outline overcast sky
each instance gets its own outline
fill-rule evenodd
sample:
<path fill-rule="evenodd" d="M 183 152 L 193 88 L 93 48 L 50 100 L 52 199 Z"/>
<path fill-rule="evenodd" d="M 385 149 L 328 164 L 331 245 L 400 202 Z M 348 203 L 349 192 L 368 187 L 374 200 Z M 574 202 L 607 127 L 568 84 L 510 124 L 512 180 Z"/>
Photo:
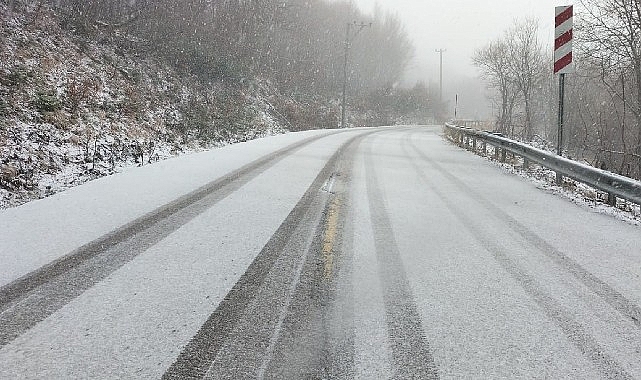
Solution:
<path fill-rule="evenodd" d="M 438 81 L 438 55 L 434 50 L 439 48 L 448 49 L 444 56 L 444 75 L 452 80 L 456 77 L 466 76 L 471 77 L 477 76 L 476 70 L 471 64 L 471 57 L 476 49 L 484 46 L 490 41 L 500 36 L 513 22 L 515 18 L 535 17 L 540 20 L 542 45 L 553 47 L 554 6 L 572 4 L 574 1 L 542 0 L 496 0 L 490 1 L 456 0 L 355 0 L 362 10 L 370 13 L 377 2 L 383 9 L 398 13 L 416 47 L 416 58 L 413 64 L 411 76 L 428 81 Z"/>

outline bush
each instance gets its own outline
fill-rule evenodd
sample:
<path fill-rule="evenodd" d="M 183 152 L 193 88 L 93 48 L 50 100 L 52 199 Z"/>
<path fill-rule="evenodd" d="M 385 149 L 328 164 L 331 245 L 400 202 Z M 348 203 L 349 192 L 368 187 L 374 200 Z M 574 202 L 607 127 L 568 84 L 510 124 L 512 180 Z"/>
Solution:
<path fill-rule="evenodd" d="M 40 112 L 55 112 L 61 108 L 61 104 L 58 98 L 54 95 L 42 92 L 38 92 L 36 96 L 35 103 L 35 108 Z"/>
<path fill-rule="evenodd" d="M 242 71 L 239 67 L 231 64 L 225 60 L 217 60 L 211 65 L 210 72 L 210 76 L 215 79 L 224 80 L 229 80 L 233 82 L 239 82 L 243 76 Z"/>
<path fill-rule="evenodd" d="M 191 109 L 185 112 L 186 118 L 186 129 L 195 133 L 201 141 L 207 142 L 215 139 L 215 135 L 213 129 L 212 119 L 210 113 L 211 112 L 206 106 L 199 104 L 192 104 Z"/>
<path fill-rule="evenodd" d="M 10 71 L 1 76 L 0 77 L 0 83 L 8 87 L 17 87 L 25 83 L 28 79 L 32 77 L 33 75 L 27 68 L 20 66 L 14 68 Z"/>
<path fill-rule="evenodd" d="M 10 108 L 8 104 L 4 98 L 0 97 L 0 116 L 3 117 L 8 115 L 10 110 Z"/>
<path fill-rule="evenodd" d="M 225 81 L 231 84 L 239 83 L 243 76 L 243 69 L 239 63 L 234 63 L 224 58 L 216 57 L 208 53 L 197 50 L 190 50 L 184 51 L 180 49 L 169 50 L 172 48 L 168 48 L 170 59 L 174 62 L 175 66 L 192 74 L 199 78 L 204 83 L 219 81 Z"/>

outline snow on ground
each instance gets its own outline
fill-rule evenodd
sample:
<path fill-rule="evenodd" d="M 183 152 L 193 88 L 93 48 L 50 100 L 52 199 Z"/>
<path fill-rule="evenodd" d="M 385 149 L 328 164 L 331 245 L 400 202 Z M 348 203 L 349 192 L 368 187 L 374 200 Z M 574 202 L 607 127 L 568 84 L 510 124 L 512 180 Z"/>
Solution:
<path fill-rule="evenodd" d="M 265 170 L 242 187 L 203 212 L 72 301 L 61 309 L 0 350 L 0 362 L 8 364 L 0 367 L 0 378 L 35 378 L 58 379 L 81 377 L 92 378 L 159 378 L 229 292 L 303 195 L 327 161 L 343 142 L 354 135 L 349 131 L 318 140 L 285 157 L 277 164 Z M 250 161 L 256 157 L 307 137 L 326 133 L 319 131 L 279 136 L 168 161 L 174 169 L 191 170 L 190 176 L 178 174 L 178 180 L 192 178 L 191 182 L 201 182 Z M 151 199 L 159 196 L 173 185 L 162 181 L 163 163 L 157 163 L 144 173 L 139 167 L 126 173 L 97 181 L 106 190 L 116 185 L 114 177 L 129 177 L 129 191 L 137 191 L 133 186 L 144 184 Z M 115 208 L 126 209 L 127 203 L 118 203 Z M 199 181 L 191 177 L 200 172 L 203 178 Z M 76 192 L 68 198 L 81 199 Z M 115 195 L 104 193 L 104 198 L 109 199 Z M 33 203 L 48 203 L 51 198 Z M 215 168 L 211 164 L 212 160 L 219 163 Z M 152 179 L 156 184 L 146 184 Z M 87 188 L 91 183 L 78 188 Z"/>
<path fill-rule="evenodd" d="M 641 332 L 619 309 L 608 288 L 615 290 L 636 305 L 641 300 L 638 227 L 579 208 L 442 141 L 438 135 L 427 129 L 420 131 L 400 130 L 365 138 L 355 153 L 349 214 L 355 244 L 347 289 L 354 292 L 354 306 L 346 323 L 354 323 L 354 368 L 365 378 L 382 378 L 395 371 L 395 354 L 416 354 L 397 344 L 399 331 L 425 335 L 441 378 L 602 378 L 620 363 L 633 379 L 641 374 L 638 345 Z M 0 378 L 71 378 L 79 376 L 117 378 L 159 378 L 217 306 L 297 201 L 326 161 L 348 135 L 348 131 L 310 144 L 272 167 L 116 271 L 0 350 Z M 68 216 L 52 214 L 74 207 L 69 213 L 73 227 L 97 231 L 132 218 L 162 203 L 267 153 L 323 131 L 278 136 L 169 160 L 104 178 L 36 202 L 0 213 L 0 243 L 4 242 L 3 228 L 14 223 L 35 223 L 41 211 L 43 226 L 54 229 L 50 237 L 25 225 L 13 237 L 46 240 L 79 239 L 57 223 Z M 402 264 L 391 268 L 388 277 L 377 262 L 385 255 L 395 255 Z M 415 304 L 417 315 L 406 313 L 394 321 L 389 316 L 398 305 L 409 311 Z M 395 290 L 405 282 L 410 290 L 402 299 Z M 593 274 L 604 283 L 597 285 L 580 273 Z M 377 239 L 382 228 L 391 234 L 385 240 Z M 35 267 L 29 248 L 17 253 L 27 254 Z M 291 334 L 301 333 L 296 322 Z"/>
<path fill-rule="evenodd" d="M 53 142 L 43 144 L 26 138 L 22 139 L 23 143 L 15 146 L 6 145 L 3 149 L 12 151 L 3 155 L 17 157 L 24 165 L 48 165 L 44 163 L 38 164 L 38 160 L 50 162 L 50 167 L 39 172 L 31 171 L 35 182 L 27 189 L 18 189 L 11 191 L 0 187 L 0 209 L 14 207 L 38 199 L 45 198 L 57 193 L 105 176 L 122 172 L 134 167 L 142 166 L 140 161 L 129 155 L 122 160 L 114 160 L 110 163 L 104 161 L 86 162 L 84 158 L 85 154 L 82 147 L 69 141 L 69 137 L 57 136 L 49 130 L 47 133 Z M 157 141 L 144 156 L 144 163 L 156 162 L 174 157 L 202 152 L 214 148 L 219 148 L 234 143 L 284 133 L 284 129 L 277 127 L 272 127 L 267 129 L 253 131 L 253 135 L 244 135 L 234 136 L 226 141 L 213 142 L 209 144 L 204 144 L 195 142 L 182 145 L 178 149 L 174 142 Z M 24 124 L 20 131 L 26 135 L 40 128 Z M 110 134 L 101 139 L 104 147 L 113 143 L 113 138 Z M 263 115 L 263 119 L 268 119 L 269 115 Z M 117 140 L 123 136 L 116 136 Z"/>
<path fill-rule="evenodd" d="M 265 155 L 308 137 L 326 134 L 328 130 L 319 130 L 279 135 L 227 146 L 221 148 L 174 158 L 141 167 L 132 167 L 120 173 L 83 184 L 43 199 L 31 202 L 15 208 L 0 210 L 0 287 L 123 225 L 164 205 Z"/>
<path fill-rule="evenodd" d="M 521 166 L 515 166 L 508 163 L 503 163 L 492 161 L 496 166 L 500 167 L 509 172 L 520 176 L 527 179 L 535 184 L 538 188 L 561 196 L 591 211 L 608 215 L 635 225 L 641 225 L 641 210 L 640 206 L 621 199 L 617 199 L 617 207 L 613 207 L 603 202 L 607 200 L 607 195 L 587 185 L 569 178 L 564 178 L 564 182 L 562 186 L 556 185 L 556 173 L 549 169 L 534 164 L 528 171 L 524 171 Z"/>
<path fill-rule="evenodd" d="M 518 157 L 514 159 L 508 157 L 508 162 L 504 163 L 499 162 L 492 159 L 494 155 L 493 147 L 488 145 L 488 155 L 483 157 L 495 165 L 510 173 L 517 175 L 526 179 L 535 184 L 537 188 L 556 194 L 594 212 L 609 215 L 623 221 L 636 225 L 641 225 L 641 206 L 629 202 L 621 199 L 617 199 L 617 207 L 613 207 L 607 204 L 607 195 L 587 185 L 569 178 L 564 178 L 564 182 L 562 186 L 556 185 L 556 172 L 531 162 L 528 170 L 523 170 L 523 162 L 522 158 Z M 537 148 L 546 150 L 550 150 L 550 147 L 540 143 L 532 145 Z"/>

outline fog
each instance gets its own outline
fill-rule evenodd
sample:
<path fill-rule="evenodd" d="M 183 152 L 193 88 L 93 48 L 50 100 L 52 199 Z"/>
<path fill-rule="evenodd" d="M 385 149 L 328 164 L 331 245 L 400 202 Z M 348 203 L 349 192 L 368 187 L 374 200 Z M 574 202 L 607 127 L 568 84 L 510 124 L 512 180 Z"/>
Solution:
<path fill-rule="evenodd" d="M 573 1 L 543 0 L 532 1 L 526 0 L 504 0 L 490 1 L 450 0 L 446 1 L 424 0 L 354 0 L 366 12 L 372 12 L 377 6 L 386 11 L 397 13 L 401 18 L 416 49 L 414 58 L 405 76 L 405 82 L 409 85 L 420 80 L 432 85 L 438 86 L 439 76 L 439 55 L 435 49 L 447 49 L 443 54 L 444 98 L 450 102 L 451 113 L 453 114 L 455 95 L 459 96 L 458 115 L 467 118 L 488 118 L 492 111 L 484 93 L 484 86 L 479 82 L 477 69 L 472 65 L 471 58 L 475 50 L 482 47 L 492 40 L 502 35 L 513 23 L 516 19 L 535 18 L 540 21 L 540 31 L 539 40 L 543 46 L 553 48 L 554 6 L 571 4 Z"/>

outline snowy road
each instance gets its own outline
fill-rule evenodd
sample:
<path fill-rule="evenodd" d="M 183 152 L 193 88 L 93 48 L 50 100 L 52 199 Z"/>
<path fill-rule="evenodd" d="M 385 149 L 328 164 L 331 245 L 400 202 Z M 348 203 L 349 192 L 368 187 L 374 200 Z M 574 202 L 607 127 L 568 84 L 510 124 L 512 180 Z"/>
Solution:
<path fill-rule="evenodd" d="M 0 379 L 141 378 L 183 379 L 302 378 L 416 379 L 502 378 L 641 379 L 641 229 L 566 201 L 442 140 L 439 127 L 403 127 L 338 131 L 318 131 L 277 136 L 152 165 L 89 183 L 69 192 L 0 213 Z"/>

